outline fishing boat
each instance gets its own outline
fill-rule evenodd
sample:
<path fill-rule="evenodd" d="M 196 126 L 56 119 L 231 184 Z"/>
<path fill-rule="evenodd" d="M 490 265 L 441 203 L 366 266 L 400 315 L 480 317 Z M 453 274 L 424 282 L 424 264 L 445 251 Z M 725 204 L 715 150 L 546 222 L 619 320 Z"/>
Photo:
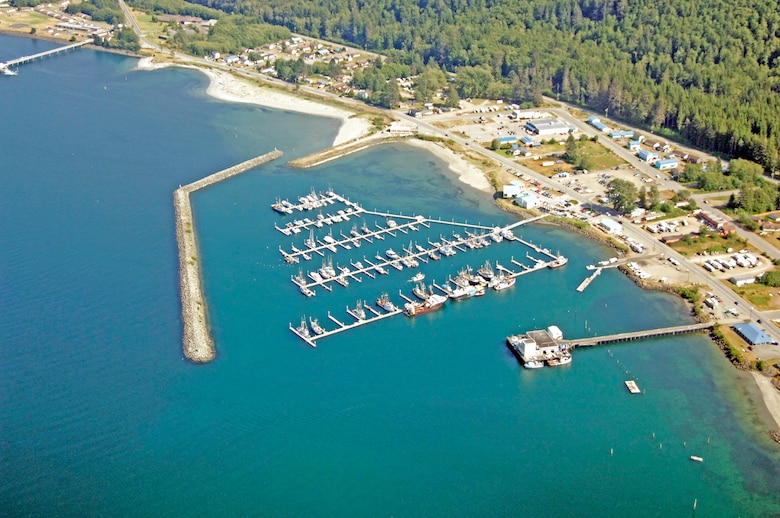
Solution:
<path fill-rule="evenodd" d="M 511 241 L 515 239 L 515 237 L 512 230 L 508 228 L 504 228 L 500 230 L 500 235 L 505 239 Z"/>
<path fill-rule="evenodd" d="M 311 297 L 316 295 L 315 291 L 309 288 L 304 285 L 300 285 L 299 288 L 302 294 L 308 297 Z"/>
<path fill-rule="evenodd" d="M 308 276 L 315 282 L 321 282 L 323 279 L 321 275 L 317 272 L 315 271 L 311 271 L 313 272 L 308 272 Z"/>
<path fill-rule="evenodd" d="M 541 368 L 544 366 L 544 362 L 536 360 L 530 360 L 532 361 L 527 361 L 523 363 L 523 367 L 529 369 L 536 369 Z"/>
<path fill-rule="evenodd" d="M 423 253 L 427 250 L 425 248 L 420 245 L 416 243 L 415 242 L 415 246 L 414 244 L 416 251 Z"/>
<path fill-rule="evenodd" d="M 306 284 L 306 281 L 301 269 L 299 269 L 299 271 L 297 275 L 291 276 L 292 281 L 296 284 L 298 285 L 302 285 Z"/>
<path fill-rule="evenodd" d="M 493 278 L 488 286 L 497 291 L 501 291 L 509 288 L 515 285 L 516 281 L 515 277 L 509 277 L 502 275 L 500 275 Z"/>
<path fill-rule="evenodd" d="M 418 282 L 412 290 L 412 292 L 418 299 L 425 300 L 430 295 L 427 293 L 427 289 L 424 283 Z"/>
<path fill-rule="evenodd" d="M 311 260 L 311 256 L 307 253 L 304 252 L 300 255 L 306 260 Z"/>
<path fill-rule="evenodd" d="M 361 300 L 358 300 L 356 304 L 355 308 L 351 308 L 347 307 L 347 313 L 354 317 L 356 319 L 360 321 L 366 320 L 366 313 Z"/>
<path fill-rule="evenodd" d="M 328 260 L 323 260 L 322 267 L 318 271 L 320 275 L 323 279 L 327 279 L 332 278 L 336 276 L 336 272 L 332 264 L 332 259 L 329 258 Z"/>
<path fill-rule="evenodd" d="M 311 336 L 309 328 L 306 321 L 306 316 L 302 316 L 301 324 L 297 327 L 295 329 L 300 335 L 307 338 Z"/>
<path fill-rule="evenodd" d="M 430 251 L 428 254 L 429 259 L 434 260 L 432 261 L 437 261 L 441 259 L 441 256 L 434 251 Z"/>
<path fill-rule="evenodd" d="M 353 226 L 350 232 L 350 234 L 354 237 L 358 237 L 361 235 L 358 229 L 356 224 L 353 224 Z"/>
<path fill-rule="evenodd" d="M 568 260 L 569 259 L 564 256 L 560 255 L 558 255 L 555 260 L 551 261 L 553 262 L 548 263 L 548 268 L 554 269 L 563 266 L 567 264 Z"/>
<path fill-rule="evenodd" d="M 291 214 L 292 210 L 281 202 L 281 200 L 277 198 L 277 201 L 271 206 L 273 210 L 274 210 L 279 213 L 286 214 Z"/>
<path fill-rule="evenodd" d="M 388 249 L 385 253 L 385 254 L 389 259 L 394 260 L 399 259 L 400 256 L 392 249 Z"/>
<path fill-rule="evenodd" d="M 469 285 L 470 286 L 458 286 L 454 289 L 451 289 L 448 294 L 449 298 L 453 300 L 461 300 L 472 297 L 477 293 L 474 287 Z"/>
<path fill-rule="evenodd" d="M 310 248 L 316 248 L 317 244 L 315 239 L 314 236 L 314 232 L 312 228 L 310 231 L 310 236 L 304 242 L 305 245 Z"/>
<path fill-rule="evenodd" d="M 497 227 L 493 229 L 494 230 L 490 233 L 490 237 L 494 242 L 499 243 L 503 241 L 503 235 L 502 237 L 501 231 L 499 227 Z"/>
<path fill-rule="evenodd" d="M 404 306 L 404 314 L 409 317 L 418 316 L 438 309 L 443 306 L 447 299 L 445 296 L 436 294 L 430 294 L 423 302 L 407 302 Z"/>
<path fill-rule="evenodd" d="M 425 279 L 425 275 L 421 272 L 419 272 L 413 276 L 410 280 L 410 282 L 417 282 L 421 281 Z"/>
<path fill-rule="evenodd" d="M 551 358 L 546 361 L 549 366 L 559 366 L 563 365 L 570 364 L 572 360 L 571 353 L 566 352 L 561 355 Z"/>
<path fill-rule="evenodd" d="M 477 270 L 477 273 L 486 280 L 489 281 L 494 277 L 495 273 L 489 261 L 486 261 L 485 265 L 484 265 Z"/>
<path fill-rule="evenodd" d="M 385 291 L 376 301 L 376 305 L 388 312 L 392 312 L 398 309 L 390 300 L 388 295 Z"/>
<path fill-rule="evenodd" d="M 385 269 L 380 265 L 375 265 L 374 268 L 375 271 L 381 275 L 387 275 L 388 273 L 386 269 Z"/>
<path fill-rule="evenodd" d="M 445 244 L 440 247 L 438 251 L 443 255 L 446 256 L 452 256 L 456 254 L 456 253 L 452 246 L 448 244 Z"/>
<path fill-rule="evenodd" d="M 323 327 L 319 324 L 317 319 L 315 318 L 311 318 L 311 316 L 309 320 L 310 322 L 310 326 L 315 335 L 320 335 L 324 333 L 325 331 Z"/>
<path fill-rule="evenodd" d="M 361 231 L 365 234 L 367 235 L 371 233 L 371 232 L 366 223 L 365 224 L 365 221 L 361 227 Z"/>
<path fill-rule="evenodd" d="M 338 275 L 340 276 L 335 277 L 335 281 L 342 285 L 342 286 L 346 287 L 350 284 L 349 283 L 348 279 L 343 275 Z"/>
<path fill-rule="evenodd" d="M 403 265 L 398 260 L 394 260 L 389 263 L 392 267 L 400 271 L 401 270 L 403 269 Z"/>

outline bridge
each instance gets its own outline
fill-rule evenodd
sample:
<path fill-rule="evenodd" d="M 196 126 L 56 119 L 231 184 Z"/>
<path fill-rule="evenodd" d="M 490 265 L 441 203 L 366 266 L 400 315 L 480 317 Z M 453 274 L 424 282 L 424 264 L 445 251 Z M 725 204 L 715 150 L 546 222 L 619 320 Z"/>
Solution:
<path fill-rule="evenodd" d="M 8 61 L 4 63 L 0 62 L 0 69 L 14 67 L 34 61 L 34 60 L 56 55 L 88 44 L 93 43 L 93 39 L 86 39 L 80 42 L 56 48 L 32 55 L 22 57 Z"/>
<path fill-rule="evenodd" d="M 606 344 L 624 342 L 656 337 L 672 336 L 699 332 L 711 329 L 717 325 L 731 325 L 744 322 L 742 320 L 733 319 L 719 322 L 712 321 L 701 323 L 639 331 L 600 336 L 566 340 L 560 340 L 558 343 L 566 345 L 572 348 L 597 346 Z"/>

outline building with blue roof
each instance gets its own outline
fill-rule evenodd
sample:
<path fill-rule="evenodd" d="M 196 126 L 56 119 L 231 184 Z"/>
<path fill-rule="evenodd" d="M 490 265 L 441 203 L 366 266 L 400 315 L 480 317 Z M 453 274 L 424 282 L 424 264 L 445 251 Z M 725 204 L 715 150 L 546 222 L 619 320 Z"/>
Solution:
<path fill-rule="evenodd" d="M 659 154 L 657 152 L 646 150 L 641 150 L 637 153 L 637 157 L 641 160 L 648 162 L 655 160 L 659 158 Z"/>
<path fill-rule="evenodd" d="M 501 145 L 508 144 L 512 144 L 517 142 L 517 137 L 515 136 L 505 136 L 503 137 L 499 137 L 498 140 Z"/>
<path fill-rule="evenodd" d="M 664 159 L 655 161 L 654 167 L 660 170 L 674 169 L 674 168 L 678 167 L 679 163 L 677 159 Z"/>
<path fill-rule="evenodd" d="M 628 142 L 627 147 L 628 149 L 633 151 L 637 151 L 640 149 L 641 141 L 639 140 L 632 140 Z"/>
<path fill-rule="evenodd" d="M 610 133 L 609 136 L 614 139 L 623 138 L 633 138 L 635 133 L 631 130 L 617 130 Z"/>
<path fill-rule="evenodd" d="M 772 343 L 772 338 L 764 331 L 752 322 L 748 323 L 737 324 L 732 327 L 737 333 L 751 345 L 756 345 Z"/>

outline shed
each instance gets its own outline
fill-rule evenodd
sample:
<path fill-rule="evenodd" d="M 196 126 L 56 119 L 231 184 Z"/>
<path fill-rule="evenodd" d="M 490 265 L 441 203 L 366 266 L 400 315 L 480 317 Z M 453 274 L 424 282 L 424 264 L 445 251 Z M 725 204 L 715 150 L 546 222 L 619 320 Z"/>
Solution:
<path fill-rule="evenodd" d="M 637 153 L 637 157 L 641 160 L 648 162 L 658 159 L 659 155 L 657 152 L 646 150 L 641 150 Z"/>
<path fill-rule="evenodd" d="M 639 140 L 632 140 L 628 142 L 627 147 L 629 150 L 636 151 L 640 149 L 641 141 Z"/>
<path fill-rule="evenodd" d="M 678 167 L 679 163 L 677 159 L 672 158 L 668 159 L 663 159 L 655 161 L 654 167 L 660 170 L 674 169 L 674 168 Z"/>
<path fill-rule="evenodd" d="M 754 323 L 750 322 L 749 323 L 737 324 L 732 327 L 735 331 L 738 334 L 751 345 L 767 344 L 772 342 L 771 337 Z"/>
<path fill-rule="evenodd" d="M 503 137 L 499 137 L 498 140 L 501 145 L 508 144 L 512 144 L 517 142 L 517 137 L 515 136 L 505 136 Z"/>

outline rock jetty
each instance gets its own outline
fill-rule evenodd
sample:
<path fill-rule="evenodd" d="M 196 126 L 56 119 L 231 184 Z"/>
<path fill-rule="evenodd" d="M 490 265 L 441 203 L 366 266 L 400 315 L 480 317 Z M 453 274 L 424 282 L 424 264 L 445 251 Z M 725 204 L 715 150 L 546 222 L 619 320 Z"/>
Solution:
<path fill-rule="evenodd" d="M 182 308 L 183 334 L 183 350 L 186 357 L 192 361 L 200 363 L 211 361 L 215 356 L 215 349 L 208 325 L 206 307 L 201 284 L 200 261 L 189 194 L 283 156 L 283 152 L 274 150 L 179 188 L 174 193 L 174 207 L 176 223 L 176 234 L 179 256 L 180 289 Z"/>

